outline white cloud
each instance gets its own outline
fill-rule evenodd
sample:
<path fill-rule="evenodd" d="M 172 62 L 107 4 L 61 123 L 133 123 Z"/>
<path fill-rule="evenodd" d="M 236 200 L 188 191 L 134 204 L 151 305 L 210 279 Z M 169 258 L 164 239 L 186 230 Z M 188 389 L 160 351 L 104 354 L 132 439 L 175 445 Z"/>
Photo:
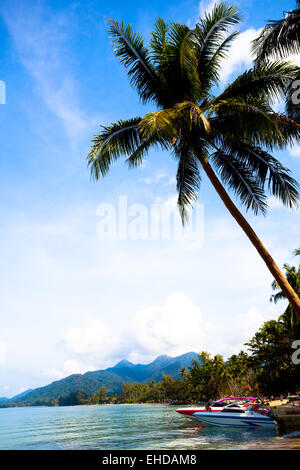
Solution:
<path fill-rule="evenodd" d="M 191 302 L 183 292 L 173 292 L 160 304 L 153 305 L 140 310 L 135 315 L 132 322 L 130 334 L 132 338 L 129 359 L 133 361 L 147 361 L 160 354 L 166 354 L 174 356 L 190 351 L 199 352 L 205 350 L 213 354 L 220 353 L 227 357 L 245 348 L 244 343 L 251 338 L 264 321 L 264 317 L 259 313 L 256 307 L 252 307 L 244 314 L 238 315 L 236 322 L 229 325 L 225 322 L 221 325 L 218 321 L 216 325 L 207 313 L 203 313 L 200 308 Z"/>
<path fill-rule="evenodd" d="M 169 172 L 166 170 L 160 170 L 155 172 L 152 176 L 139 179 L 145 183 L 145 184 L 150 185 L 161 183 L 162 183 L 162 181 L 164 186 L 173 185 L 177 182 L 175 177 L 170 177 Z"/>
<path fill-rule="evenodd" d="M 198 351 L 206 333 L 201 310 L 196 306 L 181 292 L 175 292 L 168 296 L 162 304 L 158 304 L 143 308 L 136 313 L 131 324 L 133 340 L 135 343 L 135 348 L 130 355 L 131 359 L 146 358 L 161 354 L 175 355 L 194 350 Z"/>
<path fill-rule="evenodd" d="M 203 0 L 199 2 L 197 11 L 197 15 L 193 18 L 191 18 L 187 19 L 186 24 L 191 28 L 193 28 L 198 21 L 199 23 L 199 19 L 204 17 L 206 13 L 207 14 L 211 13 L 212 10 L 215 4 L 219 4 L 221 0 Z"/>
<path fill-rule="evenodd" d="M 295 146 L 291 148 L 289 153 L 295 158 L 299 158 L 300 156 L 300 145 L 295 145 Z"/>
<path fill-rule="evenodd" d="M 104 325 L 100 320 L 88 320 L 87 325 L 80 327 L 70 327 L 64 337 L 64 343 L 69 355 L 75 356 L 65 361 L 62 368 L 53 368 L 44 372 L 44 376 L 57 378 L 61 378 L 74 373 L 81 373 L 98 368 L 104 368 L 112 365 L 120 359 L 126 358 L 134 362 L 149 362 L 159 355 L 164 354 L 175 356 L 191 351 L 199 352 L 205 350 L 213 354 L 220 353 L 227 357 L 245 348 L 244 344 L 263 323 L 264 319 L 255 306 L 251 308 L 244 314 L 239 314 L 235 322 L 230 324 L 211 321 L 211 316 L 203 312 L 201 308 L 192 302 L 183 292 L 178 291 L 170 294 L 162 303 L 150 305 L 135 312 L 130 321 L 116 328 L 109 325 Z M 102 366 L 92 366 L 91 361 Z M 76 357 L 80 356 L 80 362 Z"/>
<path fill-rule="evenodd" d="M 168 176 L 165 171 L 161 170 L 160 170 L 156 172 L 155 173 L 153 176 L 144 178 L 143 177 L 142 181 L 149 185 L 152 184 L 158 184 L 161 180 L 166 178 Z"/>
<path fill-rule="evenodd" d="M 282 208 L 284 207 L 281 201 L 277 198 L 273 196 L 269 196 L 266 202 L 270 209 Z"/>
<path fill-rule="evenodd" d="M 251 307 L 245 315 L 240 314 L 237 318 L 237 323 L 240 329 L 244 334 L 243 339 L 245 339 L 249 338 L 249 336 L 253 335 L 262 324 L 264 320 L 263 316 L 259 313 L 256 307 Z"/>
<path fill-rule="evenodd" d="M 213 9 L 214 5 L 220 3 L 218 0 L 206 0 L 204 1 L 200 1 L 198 9 L 200 18 L 202 18 L 203 17 L 205 13 L 211 13 L 212 9 Z"/>
<path fill-rule="evenodd" d="M 247 31 L 241 32 L 232 44 L 230 51 L 227 58 L 222 62 L 222 66 L 220 74 L 221 81 L 227 82 L 230 77 L 233 73 L 239 73 L 243 71 L 247 68 L 251 67 L 253 59 L 253 56 L 251 52 L 251 43 L 260 33 L 261 29 L 257 30 L 253 28 L 249 28 Z"/>
<path fill-rule="evenodd" d="M 108 324 L 96 319 L 89 319 L 86 326 L 81 327 L 77 326 L 71 327 L 67 332 L 64 339 L 65 345 L 69 351 L 78 354 L 86 354 L 97 353 L 100 357 L 105 358 L 113 352 L 119 339 L 115 337 Z"/>
<path fill-rule="evenodd" d="M 86 372 L 87 371 L 93 370 L 96 368 L 92 365 L 81 364 L 79 361 L 73 360 L 68 360 L 64 362 L 63 367 L 62 369 L 55 369 L 55 368 L 48 370 L 44 370 L 43 373 L 44 376 L 55 379 L 61 379 L 73 374 L 81 374 Z"/>
<path fill-rule="evenodd" d="M 252 306 L 246 313 L 237 315 L 236 320 L 227 325 L 225 323 L 219 326 L 217 324 L 214 330 L 215 335 L 210 338 L 209 346 L 207 349 L 208 352 L 219 353 L 223 354 L 227 358 L 233 354 L 237 354 L 242 350 L 246 351 L 247 349 L 245 342 L 249 341 L 255 333 L 262 325 L 266 320 L 256 307 Z"/>
<path fill-rule="evenodd" d="M 0 341 L 0 365 L 5 365 L 7 361 L 6 358 L 6 351 L 7 353 L 6 343 L 2 341 Z"/>

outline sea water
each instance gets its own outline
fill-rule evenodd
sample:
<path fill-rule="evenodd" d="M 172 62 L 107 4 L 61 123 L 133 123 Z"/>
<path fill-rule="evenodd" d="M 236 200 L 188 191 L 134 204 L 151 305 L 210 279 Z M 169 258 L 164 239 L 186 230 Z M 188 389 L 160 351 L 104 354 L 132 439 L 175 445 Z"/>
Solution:
<path fill-rule="evenodd" d="M 0 449 L 20 450 L 35 449 L 94 449 L 98 450 L 151 449 L 173 450 L 220 449 L 243 449 L 252 444 L 267 442 L 276 437 L 276 430 L 270 430 L 247 428 L 230 428 L 211 426 L 201 426 L 200 422 L 185 417 L 176 413 L 174 406 L 145 404 L 146 405 L 114 405 L 90 406 L 4 408 L 0 410 Z"/>

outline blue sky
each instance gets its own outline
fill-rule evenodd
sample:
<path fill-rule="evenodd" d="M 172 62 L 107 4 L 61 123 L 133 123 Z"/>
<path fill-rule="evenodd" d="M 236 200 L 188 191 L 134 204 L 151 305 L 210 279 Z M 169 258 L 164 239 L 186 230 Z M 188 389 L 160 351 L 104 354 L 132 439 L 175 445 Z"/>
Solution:
<path fill-rule="evenodd" d="M 0 239 L 1 260 L 0 301 L 1 326 L 0 333 L 0 396 L 11 396 L 27 388 L 42 385 L 71 373 L 106 367 L 124 358 L 139 362 L 149 361 L 161 353 L 176 355 L 190 350 L 220 352 L 227 356 L 237 351 L 263 321 L 278 316 L 285 303 L 276 307 L 269 303 L 271 277 L 263 263 L 204 178 L 199 199 L 204 208 L 204 242 L 199 244 L 173 240 L 100 240 L 97 236 L 97 207 L 105 202 L 117 206 L 119 196 L 128 196 L 128 204 L 141 203 L 148 207 L 155 201 L 172 206 L 175 195 L 175 165 L 167 153 L 151 151 L 143 167 L 129 172 L 121 159 L 105 179 L 95 184 L 91 182 L 86 160 L 90 140 L 102 125 L 149 111 L 140 104 L 113 52 L 107 33 L 107 17 L 129 22 L 148 39 L 156 16 L 193 25 L 204 10 L 211 7 L 211 2 L 185 1 L 146 2 L 60 1 L 3 0 L 0 7 L 1 78 L 6 84 L 6 105 L 0 105 L 1 132 Z M 249 43 L 269 19 L 281 18 L 283 10 L 293 9 L 294 1 L 237 1 L 244 15 L 240 36 L 222 70 L 222 86 L 251 64 Z M 271 199 L 267 218 L 246 215 L 279 264 L 294 261 L 290 252 L 299 245 L 299 211 L 289 211 Z M 299 181 L 300 149 L 294 148 L 276 154 Z"/>

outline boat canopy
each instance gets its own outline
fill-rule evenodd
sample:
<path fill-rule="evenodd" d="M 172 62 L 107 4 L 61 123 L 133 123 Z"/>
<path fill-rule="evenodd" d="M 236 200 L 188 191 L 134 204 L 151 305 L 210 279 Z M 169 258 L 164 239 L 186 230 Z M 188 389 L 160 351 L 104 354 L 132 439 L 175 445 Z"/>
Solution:
<path fill-rule="evenodd" d="M 253 401 L 258 399 L 258 397 L 225 397 L 227 398 L 223 398 L 216 401 L 213 403 L 221 403 L 225 401 L 236 400 L 244 400 Z"/>

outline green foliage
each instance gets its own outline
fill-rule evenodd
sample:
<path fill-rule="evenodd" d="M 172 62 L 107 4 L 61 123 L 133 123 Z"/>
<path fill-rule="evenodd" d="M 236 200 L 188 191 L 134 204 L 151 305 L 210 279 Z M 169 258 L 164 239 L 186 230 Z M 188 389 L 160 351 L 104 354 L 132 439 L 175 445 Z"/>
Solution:
<path fill-rule="evenodd" d="M 142 101 L 146 102 L 155 99 L 157 96 L 157 80 L 156 71 L 151 62 L 148 50 L 144 45 L 142 37 L 133 31 L 131 25 L 125 26 L 123 22 L 119 23 L 113 20 L 109 20 L 110 24 L 109 30 L 113 45 L 115 46 L 114 52 L 124 66 L 130 78 L 131 84 L 138 92 Z"/>
<path fill-rule="evenodd" d="M 256 60 L 255 61 L 258 67 L 262 64 L 274 59 L 278 59 L 289 58 L 289 56 L 297 55 L 300 51 L 300 2 L 297 0 L 297 8 L 289 12 L 285 12 L 285 15 L 283 19 L 275 21 L 270 21 L 262 31 L 259 37 L 253 41 L 253 51 L 256 56 Z M 286 111 L 288 115 L 299 123 L 300 123 L 300 114 L 299 105 L 294 103 L 292 96 L 295 91 L 293 80 L 291 80 L 287 85 L 285 94 L 286 96 Z M 300 79 L 300 72 L 295 79 Z"/>
<path fill-rule="evenodd" d="M 101 404 L 107 401 L 108 399 L 107 390 L 105 386 L 103 386 L 88 398 L 88 402 L 91 404 Z"/>
<path fill-rule="evenodd" d="M 202 17 L 193 29 L 178 23 L 166 24 L 161 17 L 156 20 L 148 48 L 141 36 L 133 31 L 132 27 L 110 20 L 110 31 L 116 54 L 129 76 L 131 84 L 137 91 L 143 103 L 151 103 L 157 106 L 157 112 L 147 113 L 144 117 L 121 121 L 104 128 L 99 135 L 95 136 L 88 160 L 92 176 L 96 179 L 107 174 L 113 161 L 123 155 L 131 169 L 141 164 L 150 147 L 160 147 L 171 152 L 178 161 L 177 179 L 178 205 L 183 222 L 187 220 L 187 210 L 196 201 L 200 188 L 202 162 L 210 160 L 224 183 L 236 196 L 241 204 L 257 213 L 265 213 L 267 208 L 267 194 L 273 195 L 289 207 L 297 206 L 299 196 L 297 183 L 290 175 L 288 170 L 268 152 L 300 141 L 300 125 L 295 121 L 275 112 L 272 108 L 273 101 L 285 95 L 291 83 L 300 76 L 300 68 L 285 62 L 261 62 L 239 76 L 218 95 L 214 94 L 220 82 L 220 72 L 222 64 L 237 33 L 231 30 L 240 22 L 239 10 L 223 2 L 214 6 L 211 13 Z"/>
<path fill-rule="evenodd" d="M 262 62 L 274 57 L 285 58 L 291 55 L 298 54 L 300 51 L 300 2 L 297 0 L 297 8 L 289 12 L 286 12 L 283 19 L 269 22 L 262 31 L 259 37 L 253 41 L 253 51 L 257 58 L 258 63 Z"/>
<path fill-rule="evenodd" d="M 226 58 L 232 42 L 237 36 L 239 32 L 229 33 L 229 31 L 241 21 L 241 17 L 237 8 L 224 3 L 215 4 L 211 13 L 205 13 L 204 18 L 200 18 L 199 22 L 196 26 L 195 31 L 196 55 L 198 64 L 197 68 L 199 75 L 199 79 L 202 85 L 203 91 L 209 92 L 213 84 L 219 84 L 219 73 L 224 59 Z"/>
<path fill-rule="evenodd" d="M 120 396 L 120 401 L 127 403 L 135 403 L 156 402 L 154 403 L 173 401 L 188 401 L 188 396 L 185 381 L 180 379 L 175 380 L 172 376 L 167 375 L 163 375 L 162 380 L 158 382 L 152 380 L 150 384 L 144 383 L 136 383 L 132 384 L 126 383 L 123 386 L 122 393 Z"/>
<path fill-rule="evenodd" d="M 300 369 L 299 365 L 293 364 L 291 360 L 292 354 L 292 343 L 295 339 L 292 331 L 288 329 L 281 321 L 272 320 L 265 323 L 247 344 L 251 353 L 250 360 L 251 366 L 255 372 L 257 384 L 262 393 L 269 395 L 278 395 L 282 393 L 295 392 L 300 389 Z"/>
<path fill-rule="evenodd" d="M 287 330 L 291 332 L 295 339 L 300 339 L 300 320 L 296 313 L 290 304 L 289 304 L 283 313 L 279 318 L 279 321 L 281 321 Z M 286 277 L 289 283 L 292 287 L 300 299 L 300 265 L 297 266 L 299 267 L 291 266 L 288 264 L 284 264 L 283 268 L 285 272 Z M 277 282 L 274 280 L 272 284 L 272 289 L 278 293 L 271 295 L 270 301 L 276 303 L 281 300 L 286 298 L 285 294 L 280 288 Z M 300 250 L 296 249 L 294 252 L 295 256 L 299 255 Z"/>
<path fill-rule="evenodd" d="M 87 395 L 85 392 L 78 391 L 74 392 L 73 392 L 67 396 L 58 398 L 58 405 L 61 406 L 71 406 L 80 405 L 86 403 Z"/>
<path fill-rule="evenodd" d="M 247 344 L 251 353 L 250 360 L 250 364 L 255 373 L 257 384 L 260 390 L 267 395 L 272 395 L 279 394 L 283 392 L 294 392 L 300 389 L 300 366 L 292 363 L 292 342 L 300 338 L 300 321 L 290 303 L 277 321 L 273 320 L 265 323 Z M 285 263 L 284 268 L 287 280 L 300 298 L 300 265 L 296 268 Z M 276 303 L 281 300 L 286 298 L 284 293 L 280 289 L 278 283 L 274 280 L 272 284 L 272 289 L 277 292 L 271 296 L 270 301 Z M 293 254 L 297 255 L 300 250 L 295 250 Z"/>
<path fill-rule="evenodd" d="M 57 406 L 58 404 L 58 399 L 50 398 L 48 398 L 43 399 L 39 399 L 35 401 L 32 402 L 30 406 L 48 406 L 52 407 L 53 406 Z"/>
<path fill-rule="evenodd" d="M 253 373 L 250 368 L 248 355 L 242 351 L 238 355 L 234 355 L 225 362 L 221 355 L 216 355 L 212 357 L 206 351 L 199 354 L 198 362 L 194 360 L 191 367 L 183 372 L 190 396 L 193 401 L 214 400 L 223 396 L 246 396 L 256 391 L 255 380 Z"/>

